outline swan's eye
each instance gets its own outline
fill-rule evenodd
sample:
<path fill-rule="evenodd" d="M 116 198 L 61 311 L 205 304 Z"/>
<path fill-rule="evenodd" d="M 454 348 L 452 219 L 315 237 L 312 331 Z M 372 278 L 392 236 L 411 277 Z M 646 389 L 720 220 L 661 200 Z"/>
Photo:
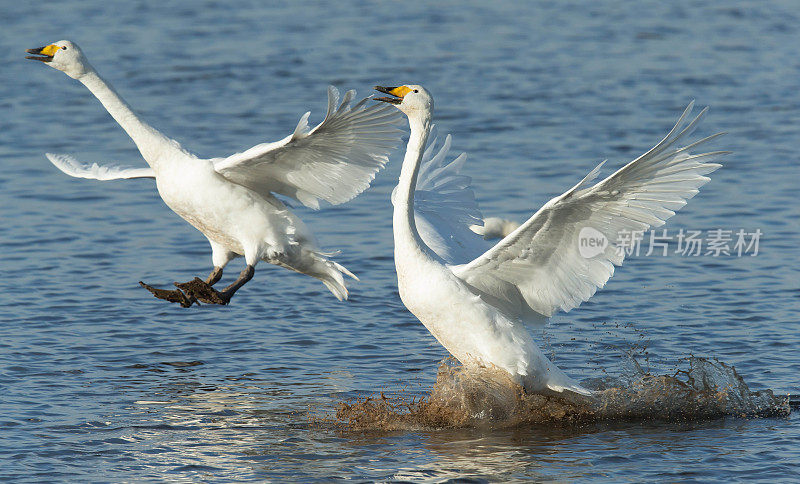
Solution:
<path fill-rule="evenodd" d="M 417 93 L 419 92 L 418 89 L 416 89 L 412 92 Z"/>
<path fill-rule="evenodd" d="M 67 47 L 66 46 L 62 46 L 61 49 L 63 50 L 67 50 Z"/>

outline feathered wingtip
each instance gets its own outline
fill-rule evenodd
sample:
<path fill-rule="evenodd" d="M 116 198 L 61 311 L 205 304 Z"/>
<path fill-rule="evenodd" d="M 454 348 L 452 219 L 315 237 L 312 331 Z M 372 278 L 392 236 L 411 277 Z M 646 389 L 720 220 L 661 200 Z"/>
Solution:
<path fill-rule="evenodd" d="M 580 181 L 574 186 L 566 193 L 561 197 L 566 198 L 570 196 L 578 190 L 587 187 L 593 181 L 598 177 L 600 171 L 604 165 L 608 160 L 604 160 L 601 162 Z"/>
<path fill-rule="evenodd" d="M 689 151 L 699 146 L 707 143 L 725 134 L 724 132 L 716 133 L 681 147 L 673 146 L 680 140 L 685 139 L 692 135 L 697 128 L 700 122 L 709 110 L 708 106 L 702 108 L 696 116 L 691 117 L 696 100 L 691 100 L 678 119 L 671 130 L 654 146 L 649 150 L 618 170 L 615 174 L 622 172 L 641 160 L 664 160 L 668 158 L 674 159 L 673 163 L 683 162 L 687 160 L 694 160 L 698 162 L 704 159 L 708 161 L 722 155 L 732 153 L 728 151 L 716 151 L 694 155 L 689 155 Z M 572 195 L 579 190 L 589 188 L 590 183 L 596 179 L 600 170 L 607 160 L 603 161 L 569 191 L 561 197 L 566 198 Z M 704 163 L 712 171 L 722 166 L 714 163 Z"/>
<path fill-rule="evenodd" d="M 311 111 L 307 111 L 300 119 L 292 135 L 293 139 L 297 139 L 305 136 L 310 133 L 310 129 L 308 124 L 308 120 L 311 113 Z"/>
<path fill-rule="evenodd" d="M 340 103 L 339 100 L 340 96 L 339 91 L 335 86 L 331 85 L 328 88 L 328 101 L 327 112 L 323 122 L 330 119 L 335 113 L 346 112 L 351 109 L 349 105 L 358 93 L 353 89 L 346 91 Z"/>
<path fill-rule="evenodd" d="M 328 94 L 328 101 L 327 112 L 325 118 L 325 120 L 329 119 L 335 111 L 338 103 L 339 93 L 338 89 L 334 86 L 330 85 L 327 92 Z"/>

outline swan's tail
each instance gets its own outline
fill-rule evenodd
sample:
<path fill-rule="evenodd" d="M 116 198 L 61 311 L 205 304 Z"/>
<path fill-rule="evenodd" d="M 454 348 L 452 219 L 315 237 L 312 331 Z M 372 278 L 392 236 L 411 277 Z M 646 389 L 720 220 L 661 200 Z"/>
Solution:
<path fill-rule="evenodd" d="M 327 258 L 335 253 L 327 253 L 316 250 L 303 249 L 289 257 L 280 257 L 284 254 L 264 260 L 271 263 L 320 280 L 333 294 L 338 300 L 348 300 L 349 293 L 344 281 L 344 274 L 358 281 L 357 277 L 342 265 Z"/>
<path fill-rule="evenodd" d="M 577 382 L 562 373 L 564 380 L 559 378 L 558 381 L 549 381 L 547 384 L 547 388 L 558 393 L 570 392 L 589 397 L 593 396 L 594 392 L 584 387 Z"/>
<path fill-rule="evenodd" d="M 332 261 L 326 261 L 329 271 L 322 276 L 317 276 L 339 300 L 347 300 L 349 296 L 348 290 L 344 282 L 343 273 L 358 281 L 359 279 L 342 265 Z"/>
<path fill-rule="evenodd" d="M 559 395 L 569 398 L 569 394 L 575 394 L 585 397 L 592 397 L 594 392 L 584 387 L 579 383 L 570 377 L 547 358 L 543 352 L 537 346 L 533 345 L 533 350 L 530 354 L 530 362 L 537 371 L 530 374 L 525 385 L 526 389 L 531 389 L 535 391 L 553 392 Z"/>
<path fill-rule="evenodd" d="M 308 274 L 320 280 L 333 294 L 338 300 L 347 300 L 349 295 L 343 276 L 346 275 L 357 281 L 360 280 L 352 273 L 340 264 L 318 255 Z"/>

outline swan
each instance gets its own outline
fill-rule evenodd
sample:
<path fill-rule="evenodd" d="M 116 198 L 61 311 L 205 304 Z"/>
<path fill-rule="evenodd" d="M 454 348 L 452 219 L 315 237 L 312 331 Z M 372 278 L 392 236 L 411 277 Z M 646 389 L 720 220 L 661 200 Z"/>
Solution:
<path fill-rule="evenodd" d="M 475 224 L 468 227 L 477 234 L 483 236 L 486 240 L 502 238 L 508 235 L 518 228 L 521 224 L 515 221 L 510 220 L 497 217 L 488 217 L 483 220 L 483 224 L 481 225 Z"/>
<path fill-rule="evenodd" d="M 688 151 L 723 134 L 717 134 L 683 145 L 707 109 L 691 120 L 692 102 L 666 137 L 652 149 L 598 183 L 590 185 L 605 161 L 565 193 L 550 200 L 523 224 L 486 251 L 480 247 L 481 237 L 469 230 L 455 230 L 457 224 L 473 225 L 482 218 L 463 177 L 457 190 L 454 186 L 464 155 L 447 165 L 442 160 L 450 143 L 450 137 L 436 156 L 427 145 L 434 103 L 430 93 L 418 84 L 395 87 L 375 86 L 377 91 L 390 95 L 374 99 L 392 104 L 407 116 L 411 131 L 397 186 L 392 196 L 393 212 L 394 253 L 399 292 L 404 304 L 448 351 L 467 367 L 493 367 L 504 371 L 527 391 L 585 398 L 593 394 L 552 363 L 537 346 L 529 329 L 541 325 L 558 310 L 567 312 L 587 300 L 613 275 L 615 265 L 621 265 L 625 254 L 617 248 L 622 232 L 660 226 L 710 179 L 706 176 L 722 165 L 709 162 L 727 151 L 692 154 Z M 579 245 L 583 228 L 591 230 L 609 241 L 597 254 L 582 257 Z M 463 207 L 443 203 L 447 190 L 465 202 Z"/>
<path fill-rule="evenodd" d="M 290 197 L 316 210 L 321 199 L 333 204 L 345 203 L 367 188 L 377 172 L 386 164 L 388 152 L 400 142 L 401 130 L 394 126 L 403 117 L 389 106 L 365 106 L 367 98 L 351 106 L 355 91 L 348 91 L 339 104 L 336 88 L 329 88 L 327 116 L 313 130 L 308 127 L 309 111 L 302 116 L 293 133 L 278 142 L 261 144 L 224 158 L 200 159 L 143 121 L 90 64 L 77 44 L 65 39 L 40 48 L 29 49 L 26 58 L 40 61 L 79 81 L 92 93 L 133 140 L 149 168 L 121 168 L 82 163 L 67 155 L 47 154 L 47 158 L 63 172 L 74 177 L 102 180 L 154 178 L 159 195 L 169 208 L 205 235 L 211 245 L 213 269 L 205 280 L 198 278 L 183 284 L 175 283 L 177 290 L 158 289 L 140 281 L 141 285 L 159 298 L 188 307 L 197 302 L 228 304 L 235 292 L 252 279 L 258 262 L 265 261 L 318 279 L 340 300 L 349 297 L 343 275 L 358 278 L 319 249 L 312 234 L 303 223 L 275 194 Z M 224 268 L 233 258 L 244 256 L 246 266 L 235 281 L 220 291 L 211 287 L 221 279 Z"/>

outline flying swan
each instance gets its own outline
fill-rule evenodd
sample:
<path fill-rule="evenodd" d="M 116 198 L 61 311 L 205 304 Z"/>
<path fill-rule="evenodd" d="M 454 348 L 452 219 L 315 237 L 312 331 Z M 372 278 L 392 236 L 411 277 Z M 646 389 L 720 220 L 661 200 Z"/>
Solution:
<path fill-rule="evenodd" d="M 82 163 L 66 155 L 47 154 L 48 160 L 69 176 L 101 180 L 155 178 L 159 194 L 168 207 L 206 236 L 211 246 L 213 269 L 207 279 L 196 278 L 171 290 L 158 289 L 140 281 L 141 285 L 157 297 L 189 307 L 197 301 L 227 305 L 234 293 L 253 277 L 255 265 L 261 260 L 319 279 L 340 300 L 349 297 L 342 274 L 357 278 L 319 249 L 311 232 L 275 195 L 290 197 L 316 210 L 321 199 L 333 204 L 345 203 L 366 189 L 375 175 L 386 164 L 388 152 L 400 142 L 402 132 L 394 126 L 402 116 L 387 105 L 365 106 L 367 98 L 351 106 L 355 91 L 348 91 L 339 104 L 337 89 L 329 87 L 327 114 L 322 122 L 311 130 L 308 125 L 309 111 L 303 115 L 292 134 L 277 142 L 260 144 L 226 158 L 200 159 L 144 122 L 116 92 L 98 74 L 75 43 L 63 40 L 45 47 L 28 50 L 27 58 L 41 61 L 79 81 L 91 91 L 132 139 L 150 168 L 125 169 Z M 245 258 L 246 267 L 234 282 L 220 291 L 214 289 L 227 263 L 239 255 Z"/>
<path fill-rule="evenodd" d="M 418 84 L 395 87 L 375 87 L 391 97 L 375 98 L 394 105 L 408 117 L 411 132 L 397 187 L 392 196 L 395 261 L 401 300 L 443 346 L 465 366 L 495 367 L 506 371 L 513 380 L 532 392 L 591 395 L 591 391 L 580 385 L 552 363 L 537 346 L 528 327 L 542 324 L 558 310 L 567 312 L 587 300 L 613 276 L 614 266 L 622 264 L 625 253 L 616 249 L 622 232 L 643 231 L 663 224 L 710 180 L 705 176 L 722 166 L 709 161 L 727 152 L 692 154 L 688 151 L 717 137 L 721 133 L 687 144 L 686 140 L 707 110 L 690 119 L 691 103 L 667 136 L 652 149 L 592 186 L 603 162 L 569 190 L 548 202 L 522 225 L 486 251 L 483 239 L 469 229 L 469 225 L 480 225 L 481 216 L 469 186 L 469 179 L 458 173 L 465 159 L 463 154 L 450 163 L 444 162 L 451 142 L 449 135 L 438 153 L 434 152 L 435 139 L 427 148 L 434 102 L 429 93 Z M 583 228 L 603 235 L 610 242 L 598 254 L 581 254 L 578 242 Z"/>

